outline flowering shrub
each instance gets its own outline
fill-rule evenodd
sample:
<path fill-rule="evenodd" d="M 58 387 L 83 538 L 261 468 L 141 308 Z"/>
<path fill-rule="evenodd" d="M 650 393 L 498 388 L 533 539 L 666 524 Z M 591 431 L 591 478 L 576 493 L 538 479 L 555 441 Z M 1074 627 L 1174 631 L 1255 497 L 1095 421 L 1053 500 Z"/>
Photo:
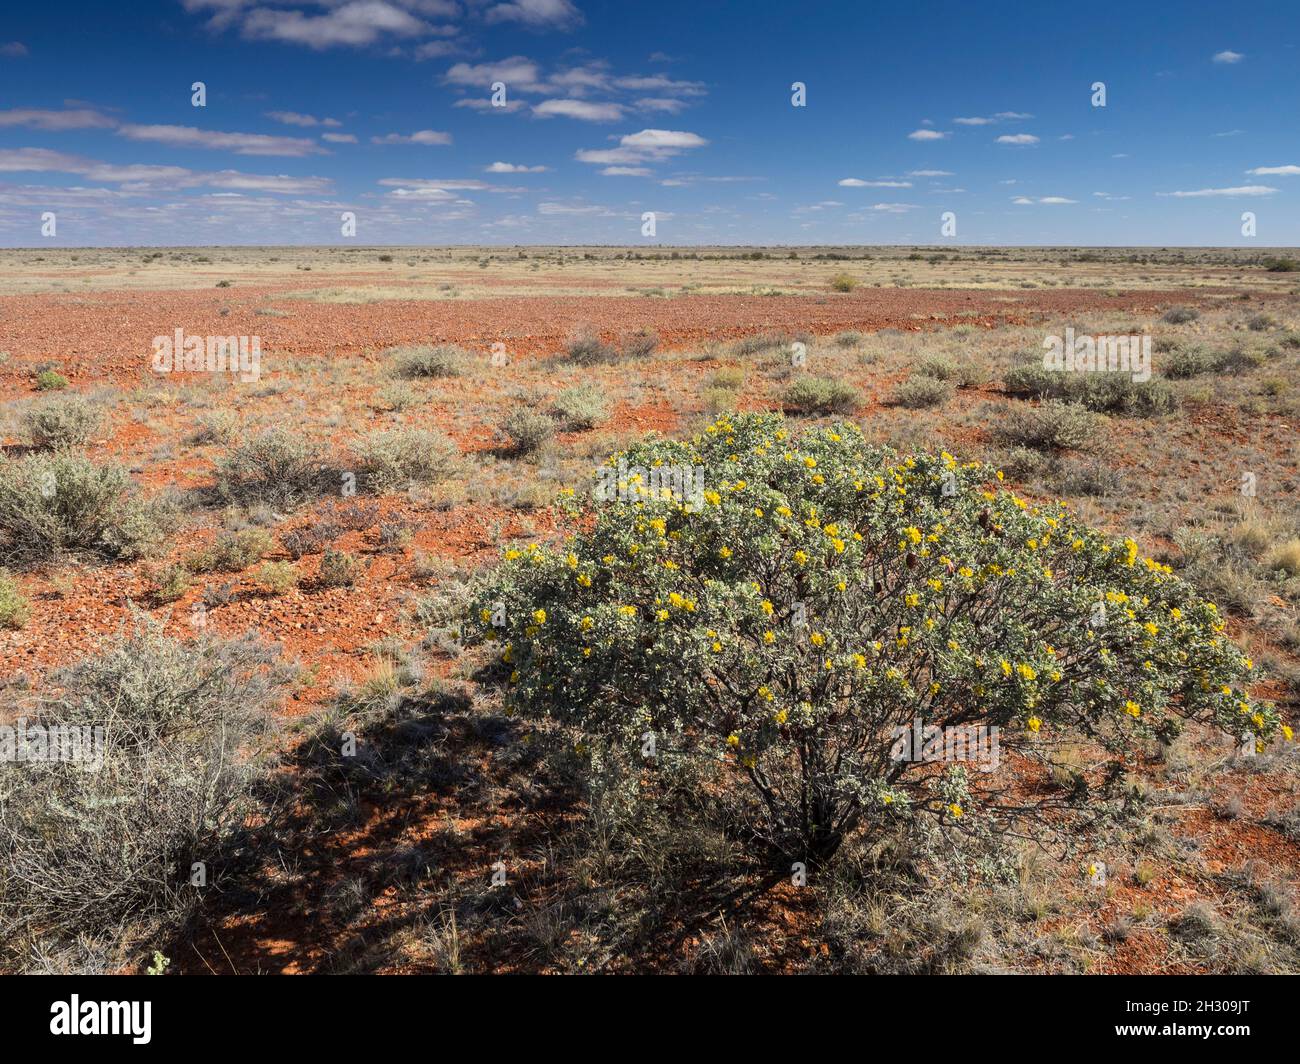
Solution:
<path fill-rule="evenodd" d="M 648 440 L 608 460 L 626 471 L 634 501 L 605 503 L 590 513 L 571 495 L 576 531 L 556 550 L 536 544 L 512 548 L 473 604 L 471 628 L 498 647 L 511 710 L 529 718 L 554 718 L 609 751 L 641 752 L 650 732 L 665 749 L 718 759 L 751 789 L 754 836 L 797 860 L 824 860 L 857 827 L 928 814 L 946 823 L 996 813 L 995 798 L 958 769 L 945 772 L 893 756 L 897 728 L 981 724 L 1000 728 L 1002 750 L 1031 753 L 1054 736 L 1092 740 L 1119 764 L 1141 739 L 1171 739 L 1190 718 L 1266 743 L 1281 726 L 1275 709 L 1246 695 L 1251 664 L 1225 636 L 1219 611 L 1127 539 L 1119 543 L 1082 526 L 1061 505 L 1036 507 L 1000 486 L 1001 473 L 945 455 L 905 457 L 867 445 L 855 425 L 815 429 L 793 438 L 777 414 L 723 417 L 692 442 Z M 706 488 L 698 508 L 650 473 L 662 467 L 703 467 Z"/>

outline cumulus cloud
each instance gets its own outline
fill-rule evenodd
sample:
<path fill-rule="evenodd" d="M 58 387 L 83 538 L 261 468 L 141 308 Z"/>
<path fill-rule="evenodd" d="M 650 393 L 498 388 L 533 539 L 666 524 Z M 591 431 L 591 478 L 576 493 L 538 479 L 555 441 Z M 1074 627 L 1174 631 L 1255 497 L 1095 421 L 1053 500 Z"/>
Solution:
<path fill-rule="evenodd" d="M 1059 196 L 1049 196 L 1036 198 L 1021 196 L 1013 198 L 1012 203 L 1020 205 L 1030 205 L 1034 204 L 1055 205 L 1062 205 L 1075 204 L 1079 201 Z"/>
<path fill-rule="evenodd" d="M 1022 146 L 1027 145 L 1033 145 L 1039 143 L 1039 137 L 1029 134 L 1016 134 L 1012 135 L 1005 135 L 999 136 L 996 140 L 997 143 L 1002 144 Z"/>
<path fill-rule="evenodd" d="M 529 166 L 498 161 L 485 168 L 485 172 L 492 173 L 537 173 L 546 172 L 549 168 L 541 165 Z"/>
<path fill-rule="evenodd" d="M 568 29 L 583 23 L 582 15 L 570 0 L 512 0 L 512 2 L 498 3 L 487 10 L 485 17 L 488 22 L 517 22 L 536 28 Z"/>
<path fill-rule="evenodd" d="M 93 109 L 85 108 L 58 110 L 18 108 L 0 111 L 0 127 L 20 126 L 51 131 L 98 128 L 111 128 L 117 125 L 116 120 Z"/>
<path fill-rule="evenodd" d="M 322 133 L 322 140 L 333 143 L 345 143 L 354 144 L 358 142 L 358 138 L 352 134 L 330 133 Z"/>
<path fill-rule="evenodd" d="M 290 111 L 264 111 L 265 116 L 283 124 L 304 127 L 314 127 L 318 125 L 328 127 L 339 127 L 342 123 L 332 118 L 326 118 L 320 119 L 314 116 Z"/>
<path fill-rule="evenodd" d="M 1212 62 L 1219 64 L 1235 64 L 1239 62 L 1244 58 L 1244 54 L 1229 50 L 1223 50 L 1213 55 Z"/>
<path fill-rule="evenodd" d="M 908 134 L 908 139 L 919 141 L 933 141 L 945 139 L 950 136 L 950 132 L 943 132 L 925 128 L 918 129 Z"/>
<path fill-rule="evenodd" d="M 1261 185 L 1252 185 L 1221 188 L 1207 188 L 1191 191 L 1177 191 L 1166 193 L 1157 193 L 1157 195 L 1177 198 L 1238 197 L 1254 197 L 1270 195 L 1279 191 L 1278 189 Z"/>
<path fill-rule="evenodd" d="M 1258 167 L 1245 172 L 1253 176 L 1300 176 L 1300 166 L 1294 165 L 1280 165 L 1282 166 L 1262 167 Z"/>
<path fill-rule="evenodd" d="M 871 181 L 855 178 L 843 178 L 836 183 L 842 187 L 900 188 L 913 188 L 912 182 L 908 181 L 886 180 L 875 180 Z"/>
<path fill-rule="evenodd" d="M 909 171 L 908 176 L 913 177 L 940 177 L 955 176 L 953 172 L 935 169 L 923 169 L 917 170 Z"/>
<path fill-rule="evenodd" d="M 382 136 L 371 136 L 371 142 L 375 144 L 408 144 L 430 146 L 444 146 L 452 144 L 452 137 L 450 133 L 430 130 L 421 130 L 410 134 L 389 133 Z"/>
<path fill-rule="evenodd" d="M 274 136 L 259 134 L 206 130 L 188 126 L 126 124 L 118 128 L 119 135 L 135 140 L 160 143 L 175 148 L 197 148 L 232 151 L 237 154 L 248 155 L 302 156 L 313 154 L 322 154 L 326 151 L 310 139 Z"/>
<path fill-rule="evenodd" d="M 598 103 L 573 99 L 548 99 L 533 107 L 533 113 L 542 118 L 561 116 L 587 121 L 616 121 L 622 117 L 625 109 L 622 105 L 615 103 Z"/>

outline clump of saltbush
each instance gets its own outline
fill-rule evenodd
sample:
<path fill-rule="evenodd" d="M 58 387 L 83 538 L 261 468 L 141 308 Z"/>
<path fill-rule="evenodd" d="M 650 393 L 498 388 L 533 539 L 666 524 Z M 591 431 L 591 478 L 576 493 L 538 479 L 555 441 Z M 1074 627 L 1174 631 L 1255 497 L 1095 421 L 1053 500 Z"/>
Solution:
<path fill-rule="evenodd" d="M 217 464 L 215 484 L 216 493 L 225 500 L 247 506 L 261 504 L 284 510 L 300 505 L 321 492 L 325 486 L 325 473 L 319 454 L 310 444 L 282 429 L 275 428 L 264 431 L 238 446 Z"/>
<path fill-rule="evenodd" d="M 18 459 L 0 458 L 0 561 L 40 562 L 79 552 L 119 560 L 130 560 L 146 554 L 164 534 L 171 518 L 169 506 L 160 501 L 143 499 L 128 473 L 117 465 L 98 465 L 74 451 L 60 450 L 30 453 Z"/>
<path fill-rule="evenodd" d="M 590 328 L 583 328 L 576 331 L 567 342 L 562 356 L 563 360 L 581 366 L 590 366 L 613 362 L 618 358 L 618 353 L 613 347 L 602 340 L 598 332 Z"/>
<path fill-rule="evenodd" d="M 1163 321 L 1170 324 L 1183 324 L 1195 321 L 1201 316 L 1198 309 L 1182 306 L 1175 306 L 1168 309 L 1162 316 Z"/>
<path fill-rule="evenodd" d="M 890 400 L 896 405 L 914 409 L 938 406 L 950 399 L 954 390 L 952 385 L 946 381 L 922 374 L 915 374 L 895 387 Z"/>
<path fill-rule="evenodd" d="M 255 792 L 273 760 L 269 721 L 293 677 L 273 650 L 250 637 L 182 643 L 164 636 L 159 624 L 138 613 L 134 629 L 100 654 L 57 674 L 54 686 L 25 715 L 30 725 L 102 729 L 99 764 L 71 760 L 17 761 L 0 758 L 0 858 L 7 872 L 0 887 L 0 948 L 7 968 L 24 968 L 36 959 L 74 950 L 111 968 L 136 962 L 147 947 L 181 930 L 213 883 L 202 889 L 191 884 L 195 862 L 203 862 L 210 877 L 219 877 L 245 846 L 250 816 L 265 809 Z M 93 754 L 93 740 L 81 748 Z"/>
<path fill-rule="evenodd" d="M 552 437 L 555 431 L 555 423 L 550 417 L 526 407 L 519 406 L 512 410 L 501 424 L 501 429 L 509 437 L 511 449 L 514 453 L 527 456 L 538 453 Z"/>
<path fill-rule="evenodd" d="M 391 348 L 385 354 L 390 362 L 391 370 L 396 376 L 409 379 L 420 378 L 445 378 L 460 375 L 465 359 L 465 352 L 455 345 L 446 344 L 442 345 L 420 345 Z"/>
<path fill-rule="evenodd" d="M 1099 440 L 1099 428 L 1103 420 L 1085 407 L 1056 400 L 1048 400 L 1039 405 L 1012 408 L 993 429 L 994 438 L 1005 444 L 1053 451 L 1083 448 L 1090 443 Z"/>
<path fill-rule="evenodd" d="M 801 376 L 787 388 L 782 401 L 783 408 L 788 411 L 808 415 L 852 412 L 860 402 L 860 395 L 851 385 L 834 378 Z"/>
<path fill-rule="evenodd" d="M 99 408 L 81 396 L 70 395 L 65 397 L 52 398 L 29 407 L 22 415 L 22 422 L 35 447 L 46 448 L 86 445 L 102 427 L 103 417 Z"/>
<path fill-rule="evenodd" d="M 1061 400 L 1096 412 L 1128 416 L 1162 416 L 1176 409 L 1177 401 L 1170 386 L 1162 380 L 1133 381 L 1131 374 L 1119 372 L 1069 372 L 1047 368 L 1039 364 L 1032 363 L 1011 369 L 1004 378 L 1004 389 L 1012 396 Z"/>
<path fill-rule="evenodd" d="M 601 389 L 592 384 L 583 384 L 562 390 L 555 398 L 552 404 L 552 411 L 566 429 L 575 431 L 590 429 L 608 417 L 609 403 Z"/>
<path fill-rule="evenodd" d="M 853 291 L 857 287 L 858 283 L 856 279 L 847 273 L 841 273 L 834 276 L 830 281 L 830 286 L 835 292 L 846 293 Z"/>
<path fill-rule="evenodd" d="M 362 483 L 366 490 L 379 493 L 403 489 L 415 484 L 428 484 L 444 478 L 451 470 L 458 452 L 454 444 L 442 433 L 429 430 L 398 429 L 372 433 L 356 447 Z"/>
<path fill-rule="evenodd" d="M 609 458 L 608 468 L 638 471 L 639 502 L 573 503 L 571 535 L 555 546 L 511 547 L 472 601 L 468 630 L 491 646 L 511 712 L 566 728 L 600 772 L 621 763 L 651 796 L 658 775 L 690 762 L 721 772 L 715 793 L 732 807 L 741 834 L 789 860 L 827 861 L 850 833 L 869 837 L 912 827 L 996 832 L 1029 816 L 1020 793 L 1005 807 L 1002 786 L 975 787 L 963 764 L 925 765 L 896 756 L 901 730 L 975 724 L 999 727 L 1002 753 L 1048 766 L 1050 751 L 1073 736 L 1097 745 L 1113 762 L 1092 788 L 1045 794 L 1060 816 L 1122 798 L 1123 765 L 1149 740 L 1171 741 L 1189 719 L 1269 742 L 1281 727 L 1276 708 L 1249 697 L 1250 663 L 1226 636 L 1218 609 L 1128 541 L 1085 528 L 1063 505 L 1036 506 L 1002 488 L 990 469 L 943 454 L 905 456 L 869 445 L 849 423 L 795 434 L 778 415 L 723 417 L 693 441 L 647 440 Z M 699 470 L 705 490 L 697 493 L 662 477 L 664 471 Z M 642 756 L 649 734 L 673 761 Z"/>

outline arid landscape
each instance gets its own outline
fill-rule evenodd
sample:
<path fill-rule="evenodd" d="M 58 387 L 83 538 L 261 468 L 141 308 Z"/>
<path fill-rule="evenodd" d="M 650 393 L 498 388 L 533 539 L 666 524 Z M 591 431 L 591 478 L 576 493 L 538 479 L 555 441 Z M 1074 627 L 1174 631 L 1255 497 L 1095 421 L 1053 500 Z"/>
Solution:
<path fill-rule="evenodd" d="M 8 811 L 1 819 L 11 874 L 0 891 L 4 970 L 202 973 L 439 972 L 871 972 L 1300 973 L 1300 756 L 1290 738 L 1300 699 L 1300 252 L 1288 248 L 658 247 L 340 247 L 36 249 L 0 251 L 0 671 L 5 722 L 94 705 L 96 722 L 127 698 L 158 705 L 168 676 L 181 686 L 155 723 L 169 736 L 192 714 L 193 748 L 118 769 L 149 791 L 162 865 L 128 820 L 70 831 Z M 983 833 L 977 797 L 926 833 L 907 823 L 850 832 L 801 876 L 755 841 L 727 794 L 752 761 L 741 726 L 701 762 L 642 776 L 635 801 L 591 727 L 513 705 L 496 646 L 471 631 L 508 552 L 569 551 L 567 536 L 590 534 L 593 471 L 626 448 L 744 433 L 760 413 L 779 414 L 791 439 L 858 426 L 864 446 L 951 458 L 982 485 L 1087 527 L 1210 601 L 1251 673 L 1234 697 L 1261 706 L 1258 743 L 1194 718 L 1183 729 L 1132 735 L 1105 815 L 1098 815 L 1106 723 L 1056 731 L 1050 714 L 989 717 L 1023 736 L 994 775 L 1009 793 L 1046 799 L 1042 814 Z M 1075 335 L 1149 337 L 1150 376 L 1044 370 L 1044 339 Z M 183 335 L 251 340 L 257 356 L 233 370 L 160 358 L 155 339 Z M 212 821 L 179 848 L 167 833 L 192 814 L 185 774 L 216 752 L 240 767 L 202 776 Z M 67 906 L 73 893 L 135 861 L 164 881 L 90 888 L 94 906 Z M 11 766 L 5 786 L 52 786 L 66 803 L 109 801 L 67 778 L 18 784 Z M 63 881 L 34 857 L 33 838 L 68 858 Z"/>

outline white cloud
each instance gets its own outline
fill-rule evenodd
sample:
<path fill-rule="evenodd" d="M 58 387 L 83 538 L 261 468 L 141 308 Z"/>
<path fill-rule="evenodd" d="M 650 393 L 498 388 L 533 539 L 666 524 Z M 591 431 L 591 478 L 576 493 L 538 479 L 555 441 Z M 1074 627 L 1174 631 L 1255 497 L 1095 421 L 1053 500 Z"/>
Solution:
<path fill-rule="evenodd" d="M 341 45 L 363 46 L 371 44 L 386 36 L 405 37 L 423 34 L 430 29 L 428 24 L 395 4 L 379 0 L 350 0 L 321 15 L 309 15 L 299 11 L 260 7 L 252 9 L 242 16 L 242 32 L 246 37 L 298 44 L 319 50 Z"/>
<path fill-rule="evenodd" d="M 939 177 L 956 176 L 953 172 L 943 170 L 931 169 L 924 169 L 920 170 L 909 171 L 908 176 L 915 177 Z"/>
<path fill-rule="evenodd" d="M 329 127 L 337 127 L 342 124 L 337 120 L 332 118 L 319 119 L 311 115 L 288 111 L 267 111 L 265 116 L 283 124 L 305 127 L 314 127 L 318 125 Z"/>
<path fill-rule="evenodd" d="M 147 125 L 127 124 L 119 127 L 117 132 L 128 139 L 160 143 L 175 148 L 200 148 L 214 150 L 225 150 L 244 155 L 300 156 L 326 153 L 324 149 L 309 139 L 234 132 L 224 132 L 177 125 Z"/>
<path fill-rule="evenodd" d="M 503 82 L 507 87 L 507 92 L 522 92 L 539 91 L 544 87 L 541 82 L 539 67 L 534 61 L 522 56 L 513 56 L 500 61 L 475 64 L 461 62 L 453 65 L 442 78 L 446 83 L 459 86 L 487 89 L 495 82 Z"/>
<path fill-rule="evenodd" d="M 1039 143 L 1039 137 L 1029 134 L 1017 134 L 1013 135 L 1003 135 L 998 137 L 996 142 L 1000 144 L 1017 145 L 1031 145 Z"/>
<path fill-rule="evenodd" d="M 408 135 L 390 133 L 383 136 L 371 136 L 371 142 L 375 144 L 409 144 L 429 146 L 446 146 L 452 143 L 451 133 L 429 130 L 420 130 Z"/>
<path fill-rule="evenodd" d="M 991 124 L 996 120 L 991 118 L 981 117 L 957 117 L 952 120 L 957 124 L 972 126 L 979 126 Z"/>
<path fill-rule="evenodd" d="M 485 168 L 485 172 L 492 173 L 538 173 L 545 172 L 550 168 L 540 165 L 530 166 L 497 161 Z"/>
<path fill-rule="evenodd" d="M 856 178 L 847 178 L 839 180 L 838 185 L 844 187 L 898 188 L 913 188 L 912 182 L 908 181 L 879 180 L 873 181 L 868 181 Z"/>
<path fill-rule="evenodd" d="M 675 151 L 706 146 L 709 142 L 693 132 L 653 129 L 644 129 L 637 133 L 626 135 L 620 138 L 620 145 L 627 148 L 643 149 L 649 151 Z"/>
<path fill-rule="evenodd" d="M 1239 62 L 1244 58 L 1244 54 L 1229 50 L 1225 50 L 1217 53 L 1212 57 L 1212 62 L 1220 64 L 1234 64 Z"/>
<path fill-rule="evenodd" d="M 1031 205 L 1036 203 L 1046 205 L 1064 205 L 1075 204 L 1079 201 L 1059 196 L 1048 196 L 1035 199 L 1031 197 L 1020 196 L 1012 199 L 1013 203 L 1019 205 Z"/>
<path fill-rule="evenodd" d="M 352 134 L 330 133 L 324 133 L 321 138 L 327 142 L 336 143 L 349 143 L 354 144 L 358 142 L 358 138 Z"/>
<path fill-rule="evenodd" d="M 516 21 L 535 28 L 568 29 L 583 22 L 581 12 L 568 0 L 511 0 L 511 2 L 500 3 L 488 9 L 484 18 L 489 22 Z"/>
<path fill-rule="evenodd" d="M 653 173 L 647 168 L 643 167 L 609 166 L 599 171 L 600 174 L 606 176 L 616 176 L 649 177 Z"/>
<path fill-rule="evenodd" d="M 534 106 L 533 113 L 542 118 L 561 116 L 587 121 L 615 121 L 623 117 L 624 107 L 616 103 L 596 103 L 572 99 L 551 99 Z"/>
<path fill-rule="evenodd" d="M 1222 188 L 1208 188 L 1192 191 L 1176 191 L 1168 193 L 1157 193 L 1157 195 L 1179 198 L 1234 197 L 1254 197 L 1274 194 L 1280 190 L 1267 186 L 1253 185 Z"/>
<path fill-rule="evenodd" d="M 18 58 L 25 57 L 28 53 L 27 47 L 22 42 L 13 41 L 0 44 L 0 56 L 12 58 Z"/>
<path fill-rule="evenodd" d="M 95 128 L 111 128 L 117 125 L 116 120 L 90 108 L 63 110 L 52 110 L 20 108 L 0 111 L 0 127 L 15 126 L 54 131 Z"/>
<path fill-rule="evenodd" d="M 1281 165 L 1283 166 L 1263 167 L 1258 167 L 1245 172 L 1254 176 L 1300 176 L 1300 166 L 1292 165 Z"/>
<path fill-rule="evenodd" d="M 919 141 L 933 141 L 946 139 L 951 133 L 927 129 L 918 129 L 908 134 L 908 139 Z"/>
<path fill-rule="evenodd" d="M 903 213 L 909 210 L 918 208 L 918 205 L 903 203 L 882 203 L 873 204 L 870 209 L 877 212 L 894 213 Z"/>

